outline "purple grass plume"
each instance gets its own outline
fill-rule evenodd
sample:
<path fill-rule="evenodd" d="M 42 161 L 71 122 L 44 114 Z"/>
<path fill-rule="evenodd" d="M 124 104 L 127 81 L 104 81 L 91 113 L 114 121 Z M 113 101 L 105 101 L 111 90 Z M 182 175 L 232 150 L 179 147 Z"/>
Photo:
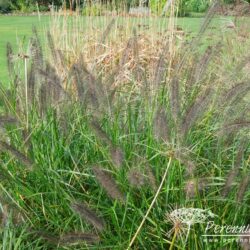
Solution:
<path fill-rule="evenodd" d="M 167 121 L 167 116 L 164 108 L 162 107 L 158 109 L 155 115 L 153 122 L 153 134 L 155 138 L 156 139 L 161 142 L 168 142 L 170 137 L 169 132 L 170 134 L 170 132 Z"/>
<path fill-rule="evenodd" d="M 97 229 L 100 231 L 103 231 L 105 227 L 105 223 L 103 219 L 96 215 L 96 213 L 90 209 L 88 205 L 86 204 L 81 203 L 77 202 L 72 202 L 71 204 L 71 208 L 77 213 L 81 216 L 80 217 L 87 221 L 87 222 L 91 224 Z"/>
<path fill-rule="evenodd" d="M 110 197 L 121 202 L 121 203 L 125 203 L 126 199 L 126 196 L 121 192 L 112 175 L 102 168 L 98 166 L 95 166 L 92 168 L 96 178 L 105 191 L 107 192 Z"/>
<path fill-rule="evenodd" d="M 242 202 L 244 198 L 244 196 L 248 189 L 250 182 L 250 176 L 249 174 L 245 176 L 244 176 L 239 184 L 239 188 L 237 194 L 237 200 L 238 202 Z"/>
<path fill-rule="evenodd" d="M 0 141 L 0 150 L 5 151 L 11 155 L 19 161 L 30 170 L 32 170 L 34 165 L 34 163 L 22 153 L 19 151 L 14 147 L 6 143 L 7 142 Z"/>

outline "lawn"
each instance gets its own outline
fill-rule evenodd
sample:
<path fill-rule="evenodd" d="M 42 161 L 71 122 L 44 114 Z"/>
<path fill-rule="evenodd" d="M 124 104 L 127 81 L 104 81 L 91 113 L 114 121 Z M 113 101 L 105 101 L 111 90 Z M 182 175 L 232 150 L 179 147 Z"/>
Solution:
<path fill-rule="evenodd" d="M 0 16 L 0 65 L 1 65 L 0 69 L 0 73 L 1 77 L 0 78 L 2 82 L 6 81 L 8 78 L 6 62 L 6 46 L 7 42 L 10 42 L 16 50 L 24 41 L 24 47 L 26 46 L 31 34 L 32 27 L 33 25 L 37 26 L 41 29 L 46 26 L 49 22 L 49 17 L 42 16 L 40 21 L 38 17 L 28 16 L 24 16 L 20 17 L 16 16 Z"/>

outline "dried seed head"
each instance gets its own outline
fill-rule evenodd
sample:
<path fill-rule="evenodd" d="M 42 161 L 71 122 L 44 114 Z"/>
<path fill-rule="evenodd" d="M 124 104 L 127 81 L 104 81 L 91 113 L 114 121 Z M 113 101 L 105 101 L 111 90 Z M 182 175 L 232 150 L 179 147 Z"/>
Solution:
<path fill-rule="evenodd" d="M 110 173 L 109 173 L 105 170 L 97 166 L 95 166 L 93 167 L 93 171 L 94 173 L 96 178 L 101 185 L 109 195 L 111 198 L 119 200 L 121 203 L 125 203 L 126 199 L 125 196 L 120 190 L 118 186 Z"/>
<path fill-rule="evenodd" d="M 167 213 L 167 217 L 172 219 L 174 220 L 176 219 L 180 221 L 184 224 L 189 225 L 193 225 L 199 223 L 203 223 L 209 218 L 214 218 L 216 215 L 211 212 L 210 210 L 197 208 L 183 207 L 174 210 L 170 213 Z"/>
<path fill-rule="evenodd" d="M 91 224 L 96 228 L 101 231 L 105 228 L 105 222 L 101 218 L 97 216 L 95 212 L 94 212 L 85 204 L 80 203 L 76 202 L 74 202 L 71 204 L 71 208 L 76 212 L 84 219 Z"/>
<path fill-rule="evenodd" d="M 191 226 L 198 223 L 203 223 L 209 219 L 207 218 L 215 217 L 215 216 L 211 211 L 205 210 L 198 208 L 188 208 L 182 207 L 184 208 L 178 208 L 170 212 L 166 213 L 166 216 L 167 222 L 173 225 L 173 227 L 168 233 L 169 237 L 174 231 L 175 235 L 182 237 L 183 233 L 186 237 L 188 232 L 189 234 L 190 226 Z"/>

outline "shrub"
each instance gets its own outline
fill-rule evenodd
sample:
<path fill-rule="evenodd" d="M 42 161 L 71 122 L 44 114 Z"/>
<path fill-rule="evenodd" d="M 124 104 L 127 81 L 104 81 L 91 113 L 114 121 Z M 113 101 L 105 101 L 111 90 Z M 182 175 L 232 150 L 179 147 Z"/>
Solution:
<path fill-rule="evenodd" d="M 209 6 L 211 2 L 210 0 L 181 0 L 177 2 L 178 8 L 178 12 L 179 16 L 185 16 L 189 14 L 191 12 L 205 12 Z M 151 11 L 154 13 L 159 15 L 162 14 L 163 9 L 167 1 L 163 0 L 160 1 L 152 0 L 150 2 Z"/>
<path fill-rule="evenodd" d="M 44 2 L 40 2 L 40 3 L 34 0 L 11 0 L 10 5 L 12 10 L 19 11 L 25 13 L 36 12 L 37 10 L 37 3 L 39 7 L 40 12 L 41 11 L 48 11 L 49 1 L 48 3 Z"/>
<path fill-rule="evenodd" d="M 10 11 L 11 11 L 11 5 L 9 1 L 10 0 L 0 0 L 0 13 L 6 13 Z"/>
<path fill-rule="evenodd" d="M 210 5 L 210 1 L 206 0 L 187 0 L 189 1 L 184 1 L 184 6 L 185 4 L 184 8 L 186 12 L 205 12 L 209 6 Z"/>

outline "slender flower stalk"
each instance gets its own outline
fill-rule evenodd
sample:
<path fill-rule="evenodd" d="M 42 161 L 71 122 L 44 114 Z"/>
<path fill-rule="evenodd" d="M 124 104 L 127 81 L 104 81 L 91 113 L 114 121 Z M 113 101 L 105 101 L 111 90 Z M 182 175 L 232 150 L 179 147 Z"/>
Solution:
<path fill-rule="evenodd" d="M 131 248 L 134 243 L 144 224 L 155 203 L 158 197 L 163 185 L 166 178 L 171 164 L 172 158 L 169 158 L 168 164 L 165 171 L 160 184 L 152 201 L 149 207 L 140 224 L 137 230 L 129 244 L 127 250 L 131 249 Z"/>

